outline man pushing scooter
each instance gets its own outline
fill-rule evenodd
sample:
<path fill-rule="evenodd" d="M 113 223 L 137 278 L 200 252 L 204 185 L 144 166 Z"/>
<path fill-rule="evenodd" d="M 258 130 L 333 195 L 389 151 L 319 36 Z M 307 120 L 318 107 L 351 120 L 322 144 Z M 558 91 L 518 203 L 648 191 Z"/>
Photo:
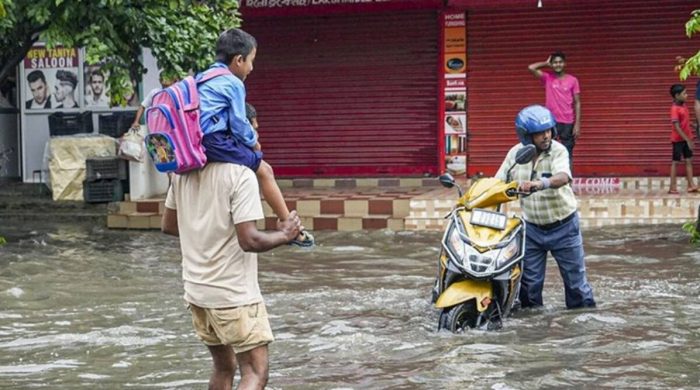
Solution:
<path fill-rule="evenodd" d="M 505 181 L 509 170 L 513 167 L 509 177 L 519 182 L 519 190 L 524 192 L 537 191 L 531 195 L 519 198 L 523 216 L 526 222 L 526 242 L 520 293 L 519 297 L 523 308 L 543 305 L 542 293 L 545 274 L 547 253 L 551 252 L 557 263 L 564 283 L 566 306 L 570 309 L 596 306 L 592 289 L 587 280 L 586 275 L 582 235 L 580 229 L 576 198 L 570 184 L 572 180 L 567 149 L 553 138 L 556 137 L 556 123 L 550 111 L 543 106 L 535 105 L 524 108 L 517 116 L 515 126 L 520 142 L 511 148 L 495 177 Z M 520 165 L 514 164 L 517 151 L 527 144 L 534 144 L 538 153 L 531 163 Z"/>

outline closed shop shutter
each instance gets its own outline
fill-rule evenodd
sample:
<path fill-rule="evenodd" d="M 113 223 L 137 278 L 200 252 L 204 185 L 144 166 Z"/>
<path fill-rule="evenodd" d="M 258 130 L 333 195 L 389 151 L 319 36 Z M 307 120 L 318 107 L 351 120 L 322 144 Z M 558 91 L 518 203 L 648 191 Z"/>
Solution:
<path fill-rule="evenodd" d="M 277 176 L 397 176 L 436 175 L 438 170 L 437 97 L 438 40 L 439 36 L 437 10 L 368 14 L 289 17 L 258 17 L 245 20 L 243 27 L 258 39 L 259 49 L 253 72 L 246 82 L 249 100 L 258 109 L 261 143 L 266 159 L 274 168 Z"/>
<path fill-rule="evenodd" d="M 542 8 L 536 8 L 534 0 L 528 8 L 508 7 L 501 9 L 473 9 L 468 12 L 469 71 L 468 82 L 468 110 L 469 120 L 468 173 L 494 174 L 507 151 L 517 140 L 514 131 L 514 117 L 521 108 L 534 103 L 544 104 L 544 87 L 526 70 L 529 63 L 546 60 L 549 53 L 558 50 L 566 52 L 568 72 L 578 77 L 581 86 L 582 114 L 581 136 L 574 151 L 574 175 L 580 176 L 668 176 L 671 155 L 669 114 L 671 103 L 669 89 L 672 84 L 679 83 L 678 74 L 673 70 L 676 56 L 690 56 L 698 51 L 700 37 L 687 39 L 684 27 L 693 9 L 698 8 L 697 1 L 593 1 L 564 3 L 544 0 Z M 696 79 L 686 80 L 691 113 Z"/>

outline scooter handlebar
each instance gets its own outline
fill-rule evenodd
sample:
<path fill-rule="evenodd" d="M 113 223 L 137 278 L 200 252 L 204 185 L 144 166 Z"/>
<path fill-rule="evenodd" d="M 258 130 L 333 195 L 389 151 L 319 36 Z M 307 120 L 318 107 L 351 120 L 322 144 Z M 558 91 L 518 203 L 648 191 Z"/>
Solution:
<path fill-rule="evenodd" d="M 533 187 L 529 190 L 531 191 L 521 191 L 514 189 L 510 189 L 505 192 L 509 196 L 516 196 L 526 197 L 538 191 L 538 189 Z"/>

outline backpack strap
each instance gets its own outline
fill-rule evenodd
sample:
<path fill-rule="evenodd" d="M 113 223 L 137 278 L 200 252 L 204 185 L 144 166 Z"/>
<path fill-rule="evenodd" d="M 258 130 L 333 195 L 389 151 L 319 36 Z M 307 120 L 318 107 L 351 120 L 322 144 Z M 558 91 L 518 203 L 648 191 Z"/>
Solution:
<path fill-rule="evenodd" d="M 218 67 L 209 71 L 205 71 L 202 76 L 198 81 L 197 79 L 197 84 L 203 83 L 216 77 L 224 75 L 230 75 L 232 74 L 228 68 L 218 68 Z"/>
<path fill-rule="evenodd" d="M 232 74 L 228 68 L 216 68 L 200 73 L 201 78 L 189 76 L 179 83 L 181 89 L 177 89 L 178 95 L 187 94 L 186 101 L 189 101 L 189 104 L 185 104 L 183 108 L 186 111 L 190 111 L 199 108 L 199 96 L 197 90 L 197 86 L 216 77 L 226 75 L 230 75 Z"/>

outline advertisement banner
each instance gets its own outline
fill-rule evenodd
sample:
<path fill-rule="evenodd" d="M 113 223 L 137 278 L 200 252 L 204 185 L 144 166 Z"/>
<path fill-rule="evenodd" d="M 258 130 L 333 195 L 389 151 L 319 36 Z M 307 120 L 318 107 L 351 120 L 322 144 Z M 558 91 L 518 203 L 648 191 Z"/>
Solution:
<path fill-rule="evenodd" d="M 466 174 L 467 127 L 467 88 L 466 81 L 467 63 L 466 20 L 464 11 L 448 11 L 443 14 L 443 67 L 444 118 L 443 122 L 445 153 L 444 169 L 453 175 Z"/>
<path fill-rule="evenodd" d="M 42 45 L 38 45 L 30 49 L 23 62 L 25 80 L 21 83 L 24 89 L 25 103 L 25 108 L 29 110 L 44 109 L 58 110 L 75 109 L 79 108 L 79 91 L 82 86 L 78 77 L 79 61 L 77 49 L 59 46 L 49 49 Z"/>

